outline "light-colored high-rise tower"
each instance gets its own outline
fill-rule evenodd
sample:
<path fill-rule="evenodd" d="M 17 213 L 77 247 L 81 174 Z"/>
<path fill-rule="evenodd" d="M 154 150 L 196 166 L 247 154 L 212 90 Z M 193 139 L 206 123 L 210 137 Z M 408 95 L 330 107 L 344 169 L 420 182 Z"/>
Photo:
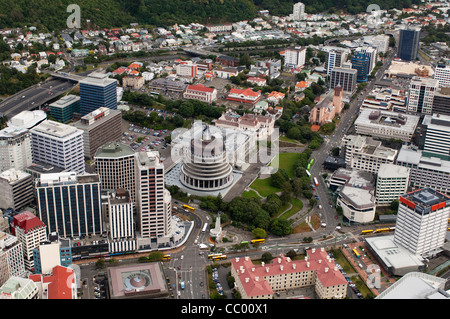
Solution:
<path fill-rule="evenodd" d="M 0 131 L 0 171 L 4 171 L 13 168 L 17 170 L 24 170 L 32 164 L 31 137 L 28 129 L 20 127 L 8 127 Z"/>
<path fill-rule="evenodd" d="M 295 3 L 293 7 L 293 19 L 296 20 L 301 20 L 305 19 L 305 6 L 303 3 L 299 2 L 297 3 Z"/>
<path fill-rule="evenodd" d="M 435 79 L 418 77 L 416 76 L 411 79 L 409 90 L 409 96 L 408 100 L 407 111 L 411 112 L 415 112 L 425 114 L 432 114 L 433 100 L 438 87 L 439 80 Z"/>
<path fill-rule="evenodd" d="M 405 194 L 400 197 L 400 202 L 398 210 L 396 226 L 394 237 L 394 242 L 404 247 L 416 255 L 422 255 L 437 252 L 443 246 L 447 230 L 450 210 L 450 197 L 445 195 L 430 188 L 425 188 Z"/>

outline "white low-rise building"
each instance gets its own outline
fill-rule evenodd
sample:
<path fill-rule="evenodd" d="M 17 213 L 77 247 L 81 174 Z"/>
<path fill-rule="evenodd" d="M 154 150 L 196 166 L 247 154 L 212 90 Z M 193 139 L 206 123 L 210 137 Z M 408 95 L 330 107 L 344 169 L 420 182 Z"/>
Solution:
<path fill-rule="evenodd" d="M 376 186 L 376 201 L 377 205 L 390 205 L 393 200 L 398 200 L 400 196 L 406 193 L 408 188 L 408 184 L 409 178 L 410 168 L 392 164 L 382 164 L 378 172 Z"/>

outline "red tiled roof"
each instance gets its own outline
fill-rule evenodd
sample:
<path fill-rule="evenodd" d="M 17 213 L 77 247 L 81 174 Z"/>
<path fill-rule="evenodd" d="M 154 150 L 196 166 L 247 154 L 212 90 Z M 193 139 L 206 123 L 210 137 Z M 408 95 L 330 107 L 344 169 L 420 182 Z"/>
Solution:
<path fill-rule="evenodd" d="M 26 233 L 27 233 L 31 230 L 42 227 L 45 227 L 45 224 L 36 216 L 30 212 L 29 211 L 25 211 L 14 216 L 13 219 L 13 225 L 22 229 Z"/>
<path fill-rule="evenodd" d="M 230 94 L 236 94 L 240 95 L 241 94 L 245 96 L 251 96 L 256 97 L 260 95 L 260 91 L 256 92 L 255 93 L 252 89 L 248 88 L 244 90 L 233 88 L 230 90 Z"/>
<path fill-rule="evenodd" d="M 201 84 L 196 84 L 198 85 L 188 85 L 187 90 L 192 90 L 197 91 L 208 92 L 212 93 L 214 90 L 214 88 L 210 88 L 205 86 Z"/>

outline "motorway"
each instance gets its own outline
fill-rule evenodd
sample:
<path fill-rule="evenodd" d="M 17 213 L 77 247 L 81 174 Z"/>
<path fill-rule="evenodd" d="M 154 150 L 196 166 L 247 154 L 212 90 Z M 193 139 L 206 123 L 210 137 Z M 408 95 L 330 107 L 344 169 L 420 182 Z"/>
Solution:
<path fill-rule="evenodd" d="M 65 80 L 51 78 L 46 81 L 28 88 L 6 99 L 0 103 L 0 113 L 8 118 L 8 119 L 16 115 L 25 110 L 39 109 L 41 105 L 45 104 L 57 99 L 62 94 L 68 90 L 72 89 L 77 83 Z"/>

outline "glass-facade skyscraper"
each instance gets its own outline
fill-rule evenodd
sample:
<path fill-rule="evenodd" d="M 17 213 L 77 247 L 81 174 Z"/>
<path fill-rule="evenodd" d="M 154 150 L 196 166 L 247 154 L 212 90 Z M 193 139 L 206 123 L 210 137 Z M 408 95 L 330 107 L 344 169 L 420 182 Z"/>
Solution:
<path fill-rule="evenodd" d="M 400 30 L 400 35 L 398 49 L 398 58 L 407 61 L 412 61 L 416 59 L 418 54 L 420 34 L 420 28 L 416 27 L 409 27 Z"/>
<path fill-rule="evenodd" d="M 80 111 L 82 116 L 83 116 L 101 107 L 105 107 L 111 109 L 117 109 L 117 80 L 109 78 L 106 74 L 96 72 L 91 74 L 83 80 L 80 81 Z"/>
<path fill-rule="evenodd" d="M 352 68 L 357 70 L 357 82 L 365 82 L 369 79 L 368 78 L 370 67 L 370 59 L 369 55 L 363 52 L 360 52 L 356 54 L 351 58 Z"/>

